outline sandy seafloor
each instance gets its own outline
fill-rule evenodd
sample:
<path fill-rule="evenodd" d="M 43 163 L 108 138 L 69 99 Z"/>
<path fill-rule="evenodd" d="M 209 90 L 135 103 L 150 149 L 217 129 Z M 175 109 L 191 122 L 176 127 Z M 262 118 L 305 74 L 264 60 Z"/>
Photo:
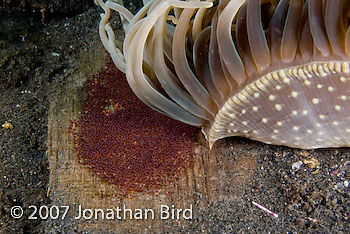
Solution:
<path fill-rule="evenodd" d="M 47 194 L 50 171 L 46 151 L 48 112 L 49 103 L 59 96 L 69 74 L 76 72 L 82 50 L 87 50 L 99 41 L 97 29 L 100 10 L 95 7 L 80 15 L 67 17 L 44 19 L 44 24 L 40 18 L 20 13 L 15 15 L 0 11 L 0 119 L 1 125 L 7 122 L 13 124 L 13 129 L 0 128 L 0 233 L 83 233 L 75 223 L 68 223 L 57 220 L 53 222 L 42 220 L 15 219 L 11 217 L 11 206 L 50 205 L 51 201 Z M 215 149 L 232 161 L 244 158 L 255 161 L 253 173 L 240 189 L 228 188 L 238 193 L 235 199 L 220 198 L 220 202 L 213 202 L 197 213 L 192 222 L 174 233 L 350 233 L 350 188 L 348 184 L 350 179 L 350 149 L 346 148 L 337 149 L 301 150 L 268 145 L 239 138 L 230 138 L 218 142 Z M 268 207 L 280 216 L 275 218 L 251 205 L 251 201 L 255 201 Z M 204 140 L 198 140 L 203 145 Z M 298 167 L 298 161 L 303 163 Z"/>

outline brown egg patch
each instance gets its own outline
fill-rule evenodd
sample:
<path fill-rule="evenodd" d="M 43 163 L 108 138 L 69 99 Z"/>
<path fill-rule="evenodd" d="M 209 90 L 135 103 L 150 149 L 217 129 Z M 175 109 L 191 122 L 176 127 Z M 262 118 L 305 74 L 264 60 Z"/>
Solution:
<path fill-rule="evenodd" d="M 130 89 L 123 73 L 120 72 L 110 63 L 107 70 L 102 72 L 93 80 L 87 82 L 85 86 L 87 94 L 82 113 L 76 124 L 77 128 L 74 134 L 77 155 L 80 162 L 93 170 L 98 176 L 111 183 L 119 185 L 123 191 L 148 191 L 157 190 L 165 181 L 178 178 L 186 168 L 191 166 L 192 162 L 191 149 L 191 144 L 197 129 L 169 118 L 154 111 L 141 102 Z"/>

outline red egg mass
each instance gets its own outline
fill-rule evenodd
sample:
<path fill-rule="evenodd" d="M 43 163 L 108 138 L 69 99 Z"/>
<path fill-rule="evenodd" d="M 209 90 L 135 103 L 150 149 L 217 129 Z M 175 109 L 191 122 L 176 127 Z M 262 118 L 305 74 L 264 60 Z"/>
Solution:
<path fill-rule="evenodd" d="M 198 129 L 169 118 L 153 110 L 140 101 L 131 90 L 123 73 L 119 71 L 110 63 L 107 70 L 103 71 L 92 80 L 88 81 L 85 85 L 87 95 L 80 118 L 76 122 L 74 134 L 75 146 L 79 161 L 91 169 L 100 177 L 109 182 L 120 186 L 122 191 L 152 191 L 158 189 L 165 181 L 178 178 L 184 170 L 192 165 L 191 145 Z"/>

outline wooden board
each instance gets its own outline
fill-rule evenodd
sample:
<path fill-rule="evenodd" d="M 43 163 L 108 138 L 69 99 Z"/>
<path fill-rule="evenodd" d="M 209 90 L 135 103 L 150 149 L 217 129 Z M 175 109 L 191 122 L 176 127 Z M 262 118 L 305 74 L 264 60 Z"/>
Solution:
<path fill-rule="evenodd" d="M 203 225 L 204 221 L 200 219 L 200 213 L 207 212 L 210 204 L 226 200 L 234 200 L 241 195 L 247 178 L 251 177 L 257 167 L 252 151 L 237 153 L 240 148 L 235 148 L 236 156 L 230 155 L 235 153 L 230 145 L 222 144 L 209 152 L 206 142 L 198 133 L 198 141 L 193 147 L 194 162 L 193 168 L 187 169 L 182 177 L 177 181 L 167 185 L 156 195 L 141 193 L 134 193 L 127 197 L 118 197 L 118 187 L 102 181 L 87 168 L 77 162 L 77 157 L 74 151 L 73 138 L 68 132 L 71 121 L 78 119 L 84 97 L 83 84 L 101 69 L 105 67 L 105 59 L 104 48 L 97 46 L 81 56 L 81 66 L 67 78 L 68 80 L 58 99 L 50 105 L 48 128 L 48 155 L 50 167 L 50 182 L 49 195 L 54 205 L 71 207 L 63 221 L 65 226 L 75 226 L 79 229 L 91 233 L 103 233 L 108 230 L 117 233 L 156 233 L 177 232 L 181 229 L 190 230 L 197 225 Z M 78 213 L 79 205 L 86 209 L 102 209 L 107 213 L 109 209 L 119 208 L 123 209 L 124 205 L 134 211 L 147 208 L 153 210 L 155 218 L 146 220 L 144 216 L 141 220 L 131 219 L 112 220 L 102 219 L 75 219 Z M 184 209 L 188 209 L 192 206 L 192 219 L 160 219 L 160 205 Z M 88 66 L 83 64 L 93 64 Z"/>

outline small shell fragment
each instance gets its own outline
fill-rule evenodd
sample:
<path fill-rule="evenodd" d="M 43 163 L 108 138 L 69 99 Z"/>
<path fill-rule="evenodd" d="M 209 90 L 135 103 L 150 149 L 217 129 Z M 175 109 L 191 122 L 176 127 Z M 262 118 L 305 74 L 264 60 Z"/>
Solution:
<path fill-rule="evenodd" d="M 2 124 L 2 127 L 6 129 L 13 129 L 14 127 L 11 123 L 5 122 L 6 123 Z"/>
<path fill-rule="evenodd" d="M 302 161 L 298 161 L 292 164 L 292 170 L 294 171 L 298 171 L 303 163 Z"/>

